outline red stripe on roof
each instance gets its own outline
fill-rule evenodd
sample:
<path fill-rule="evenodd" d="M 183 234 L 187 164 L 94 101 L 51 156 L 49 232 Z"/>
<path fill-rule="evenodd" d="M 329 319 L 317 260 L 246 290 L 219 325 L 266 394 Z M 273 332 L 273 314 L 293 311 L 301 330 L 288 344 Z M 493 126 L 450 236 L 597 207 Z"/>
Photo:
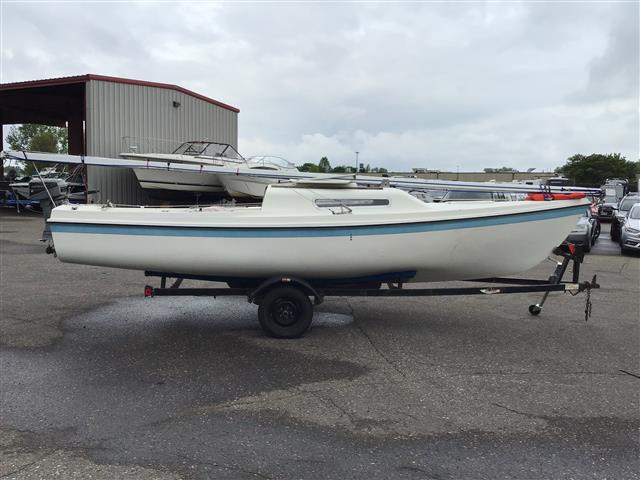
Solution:
<path fill-rule="evenodd" d="M 116 83 L 174 90 L 193 97 L 234 112 L 239 113 L 239 109 L 235 107 L 205 96 L 184 88 L 177 85 L 116 77 L 93 74 L 85 74 L 87 75 L 72 76 L 10 83 L 0 84 L 0 91 L 21 89 L 82 83 L 85 83 L 92 80 L 110 82 Z"/>

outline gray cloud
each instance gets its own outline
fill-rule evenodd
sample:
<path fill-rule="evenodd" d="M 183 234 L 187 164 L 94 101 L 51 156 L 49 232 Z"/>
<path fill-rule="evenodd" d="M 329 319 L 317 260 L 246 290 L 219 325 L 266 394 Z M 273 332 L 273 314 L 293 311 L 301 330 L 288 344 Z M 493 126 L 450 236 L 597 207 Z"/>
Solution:
<path fill-rule="evenodd" d="M 638 96 L 638 86 L 640 82 L 640 35 L 639 31 L 640 11 L 640 4 L 633 2 L 617 12 L 618 19 L 610 28 L 608 45 L 602 55 L 593 58 L 589 64 L 589 79 L 584 96 L 585 100 L 597 101 L 602 99 Z"/>
<path fill-rule="evenodd" d="M 638 4 L 598 3 L 318 4 L 150 4 L 11 4 L 2 5 L 2 82 L 87 73 L 95 73 L 175 83 L 240 107 L 240 150 L 247 154 L 274 154 L 302 163 L 328 155 L 332 163 L 352 163 L 355 149 L 366 162 L 398 169 L 420 166 L 469 169 L 496 166 L 553 168 L 574 152 L 619 151 L 631 158 L 638 157 Z"/>

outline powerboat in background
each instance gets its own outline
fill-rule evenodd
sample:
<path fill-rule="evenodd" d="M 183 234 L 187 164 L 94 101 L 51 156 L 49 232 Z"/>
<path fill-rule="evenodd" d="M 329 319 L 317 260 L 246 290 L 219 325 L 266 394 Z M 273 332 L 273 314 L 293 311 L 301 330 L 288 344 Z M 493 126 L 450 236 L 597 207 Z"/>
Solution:
<path fill-rule="evenodd" d="M 270 156 L 254 156 L 247 158 L 247 167 L 238 169 L 235 173 L 226 175 L 219 175 L 219 179 L 224 188 L 229 195 L 235 198 L 243 198 L 262 199 L 268 185 L 285 181 L 289 181 L 288 177 L 283 180 L 283 176 L 301 174 L 294 164 L 280 157 Z M 256 171 L 264 172 L 272 171 L 278 175 L 274 177 L 251 175 Z"/>
<path fill-rule="evenodd" d="M 58 171 L 54 168 L 42 170 L 39 175 L 25 177 L 18 179 L 14 182 L 9 184 L 9 188 L 13 191 L 16 197 L 31 201 L 39 201 L 50 196 L 78 202 L 86 200 L 86 186 L 80 174 L 79 169 L 75 169 L 71 174 L 65 171 Z"/>
<path fill-rule="evenodd" d="M 163 194 L 180 192 L 184 194 L 205 195 L 219 195 L 224 194 L 225 190 L 216 173 L 201 171 L 180 171 L 158 168 L 149 164 L 161 162 L 169 166 L 189 165 L 215 167 L 230 167 L 231 172 L 234 168 L 247 167 L 247 162 L 237 151 L 233 146 L 224 143 L 205 141 L 189 141 L 181 144 L 171 153 L 149 153 L 127 152 L 119 154 L 122 158 L 147 162 L 147 165 L 132 169 L 142 189 L 151 191 L 151 194 Z"/>
<path fill-rule="evenodd" d="M 39 176 L 28 176 L 20 178 L 9 184 L 9 188 L 13 191 L 15 195 L 23 199 L 30 199 L 31 193 L 31 189 L 30 185 L 34 185 L 38 183 L 42 184 L 42 178 L 51 189 L 58 186 L 64 186 L 64 184 L 69 175 L 65 172 L 58 171 L 54 168 L 49 168 L 41 171 Z"/>
<path fill-rule="evenodd" d="M 63 205 L 54 209 L 49 221 L 58 258 L 65 262 L 187 275 L 227 278 L 264 279 L 279 275 L 288 275 L 310 280 L 363 278 L 382 275 L 400 275 L 407 281 L 423 282 L 472 279 L 519 273 L 539 264 L 570 232 L 590 202 L 585 198 L 548 201 L 426 203 L 399 189 L 382 187 L 359 187 L 349 180 L 312 180 L 268 185 L 261 206 L 223 206 L 180 208 L 117 207 L 107 205 Z"/>

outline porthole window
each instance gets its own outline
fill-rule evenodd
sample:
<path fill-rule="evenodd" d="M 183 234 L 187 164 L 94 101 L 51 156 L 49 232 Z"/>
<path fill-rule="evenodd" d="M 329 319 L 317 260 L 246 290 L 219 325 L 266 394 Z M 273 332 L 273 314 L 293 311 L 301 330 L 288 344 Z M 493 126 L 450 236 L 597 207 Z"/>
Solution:
<path fill-rule="evenodd" d="M 388 199 L 352 199 L 316 199 L 314 204 L 318 207 L 324 208 L 345 206 L 346 207 L 353 207 L 376 206 L 385 206 L 390 204 Z"/>

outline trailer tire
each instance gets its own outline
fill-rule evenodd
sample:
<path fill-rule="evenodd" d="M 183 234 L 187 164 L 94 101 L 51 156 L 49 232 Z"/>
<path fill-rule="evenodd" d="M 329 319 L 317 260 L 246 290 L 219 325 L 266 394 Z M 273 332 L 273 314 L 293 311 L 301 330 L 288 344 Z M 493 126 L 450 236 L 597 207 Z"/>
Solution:
<path fill-rule="evenodd" d="M 258 316 L 261 327 L 268 336 L 279 338 L 297 338 L 303 335 L 308 329 L 311 323 L 313 315 L 313 306 L 307 295 L 298 288 L 286 286 L 271 289 L 260 300 L 258 311 Z"/>

